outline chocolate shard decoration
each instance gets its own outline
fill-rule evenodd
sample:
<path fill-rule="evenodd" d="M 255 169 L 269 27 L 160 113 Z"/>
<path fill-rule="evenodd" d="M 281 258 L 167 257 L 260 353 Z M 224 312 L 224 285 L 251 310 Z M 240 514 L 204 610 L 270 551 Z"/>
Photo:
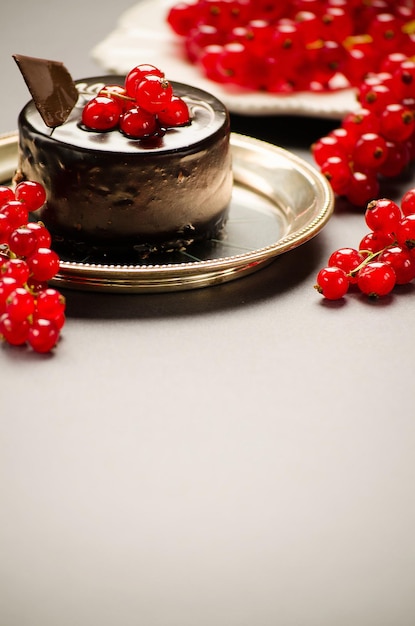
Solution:
<path fill-rule="evenodd" d="M 13 55 L 38 110 L 44 122 L 48 127 L 53 128 L 61 125 L 65 122 L 76 103 L 79 95 L 74 82 L 69 72 L 61 62 L 21 55 Z"/>

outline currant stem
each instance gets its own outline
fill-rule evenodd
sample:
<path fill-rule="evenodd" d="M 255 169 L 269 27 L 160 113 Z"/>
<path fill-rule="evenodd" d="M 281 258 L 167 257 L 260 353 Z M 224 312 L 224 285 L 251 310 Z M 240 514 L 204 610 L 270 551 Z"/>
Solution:
<path fill-rule="evenodd" d="M 351 271 L 348 275 L 352 277 L 356 276 L 363 267 L 364 267 L 375 258 L 381 254 L 386 250 L 392 246 L 390 245 L 389 245 L 378 251 L 374 252 L 367 250 L 360 250 L 359 252 L 363 253 L 363 254 L 367 253 L 367 255 L 363 261 L 355 268 Z"/>

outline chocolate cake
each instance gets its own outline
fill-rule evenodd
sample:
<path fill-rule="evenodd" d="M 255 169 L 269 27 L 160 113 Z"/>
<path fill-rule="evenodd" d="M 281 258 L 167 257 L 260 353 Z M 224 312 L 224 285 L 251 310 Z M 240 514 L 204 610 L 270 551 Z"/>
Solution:
<path fill-rule="evenodd" d="M 187 102 L 191 117 L 191 125 L 170 129 L 163 134 L 139 141 L 125 136 L 117 130 L 106 132 L 87 131 L 81 126 L 82 107 L 106 84 L 124 84 L 124 76 L 102 76 L 75 81 L 78 95 L 74 106 L 63 123 L 53 127 L 53 122 L 46 124 L 33 100 L 26 105 L 19 116 L 19 177 L 42 182 L 47 192 L 47 202 L 34 217 L 44 222 L 56 240 L 75 245 L 86 245 L 101 249 L 131 248 L 144 254 L 188 247 L 191 243 L 216 237 L 225 223 L 232 190 L 229 115 L 223 104 L 210 94 L 187 85 L 171 82 L 175 93 Z"/>

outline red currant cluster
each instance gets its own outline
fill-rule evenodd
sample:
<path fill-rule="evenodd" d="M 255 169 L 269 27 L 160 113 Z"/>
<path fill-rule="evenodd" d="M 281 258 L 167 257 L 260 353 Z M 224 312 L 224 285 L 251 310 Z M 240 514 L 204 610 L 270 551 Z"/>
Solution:
<path fill-rule="evenodd" d="M 378 196 L 382 179 L 395 177 L 402 173 L 415 156 L 415 61 L 400 53 L 391 53 L 383 59 L 380 73 L 370 73 L 362 82 L 357 91 L 357 97 L 360 108 L 344 117 L 340 126 L 315 142 L 311 148 L 314 159 L 320 170 L 328 179 L 335 193 L 346 198 L 355 206 L 365 206 L 368 201 Z"/>
<path fill-rule="evenodd" d="M 231 83 L 251 89 L 280 93 L 329 90 L 347 85 L 352 86 L 359 84 L 368 71 L 377 71 L 385 54 L 398 50 L 410 57 L 415 54 L 415 41 L 413 37 L 415 11 L 413 2 L 386 0 L 283 0 L 274 3 L 267 0 L 197 0 L 177 2 L 168 12 L 167 21 L 175 33 L 183 37 L 188 57 L 192 63 L 197 64 L 209 79 L 222 83 Z"/>
<path fill-rule="evenodd" d="M 65 319 L 65 299 L 57 290 L 48 287 L 48 283 L 56 274 L 59 268 L 59 257 L 51 248 L 51 234 L 41 222 L 28 222 L 29 213 L 41 207 L 47 198 L 42 185 L 33 181 L 19 182 L 14 191 L 6 186 L 0 186 L 0 338 L 14 346 L 29 344 L 34 351 L 41 353 L 49 352 L 57 344 Z"/>
<path fill-rule="evenodd" d="M 396 285 L 406 284 L 415 279 L 415 189 L 409 189 L 402 198 L 400 205 L 387 198 L 376 199 L 368 203 L 365 214 L 365 221 L 370 231 L 363 237 L 358 248 L 342 248 L 333 252 L 328 261 L 327 266 L 319 271 L 315 287 L 326 299 L 335 300 L 342 298 L 348 291 L 351 286 L 356 285 L 359 291 L 371 297 L 378 297 L 388 295 Z"/>
<path fill-rule="evenodd" d="M 141 139 L 162 133 L 169 128 L 188 125 L 190 121 L 190 115 L 188 107 L 184 100 L 173 93 L 173 88 L 160 69 L 148 64 L 141 64 L 132 69 L 126 77 L 124 86 L 118 85 L 105 85 L 98 94 L 85 105 L 82 114 L 82 123 L 88 129 L 98 131 L 108 131 L 117 128 L 128 137 L 134 139 Z"/>

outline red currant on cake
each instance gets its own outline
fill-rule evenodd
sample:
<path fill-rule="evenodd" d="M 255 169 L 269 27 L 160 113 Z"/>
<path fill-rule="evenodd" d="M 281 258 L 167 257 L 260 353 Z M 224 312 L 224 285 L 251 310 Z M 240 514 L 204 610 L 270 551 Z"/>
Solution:
<path fill-rule="evenodd" d="M 152 74 L 149 74 L 142 79 L 136 86 L 135 97 L 139 107 L 150 113 L 156 114 L 166 108 L 171 101 L 173 94 L 172 86 L 168 80 Z"/>
<path fill-rule="evenodd" d="M 151 64 L 140 64 L 133 68 L 127 75 L 123 85 L 113 84 L 104 85 L 95 97 L 90 100 L 84 107 L 82 113 L 82 123 L 86 129 L 101 131 L 109 131 L 118 128 L 127 138 L 141 140 L 158 134 L 162 135 L 166 129 L 188 125 L 191 121 L 189 109 L 184 99 L 174 94 L 172 85 L 166 78 L 163 71 Z"/>
<path fill-rule="evenodd" d="M 148 112 L 141 108 L 136 106 L 126 111 L 120 118 L 120 130 L 128 137 L 136 139 L 141 139 L 155 134 L 158 129 L 157 119 L 153 114 Z"/>
<path fill-rule="evenodd" d="M 158 113 L 157 116 L 160 126 L 167 128 L 172 127 L 183 126 L 190 123 L 190 116 L 189 109 L 185 101 L 181 98 L 177 96 L 173 96 L 166 108 Z"/>
<path fill-rule="evenodd" d="M 137 86 L 146 76 L 151 75 L 156 76 L 160 78 L 164 78 L 164 73 L 158 68 L 150 64 L 140 64 L 129 71 L 126 77 L 125 82 L 125 90 L 127 95 L 135 99 Z"/>
<path fill-rule="evenodd" d="M 118 125 L 122 110 L 120 103 L 113 98 L 106 96 L 97 96 L 86 104 L 82 112 L 82 124 L 89 129 L 99 131 L 106 131 L 114 129 Z"/>

